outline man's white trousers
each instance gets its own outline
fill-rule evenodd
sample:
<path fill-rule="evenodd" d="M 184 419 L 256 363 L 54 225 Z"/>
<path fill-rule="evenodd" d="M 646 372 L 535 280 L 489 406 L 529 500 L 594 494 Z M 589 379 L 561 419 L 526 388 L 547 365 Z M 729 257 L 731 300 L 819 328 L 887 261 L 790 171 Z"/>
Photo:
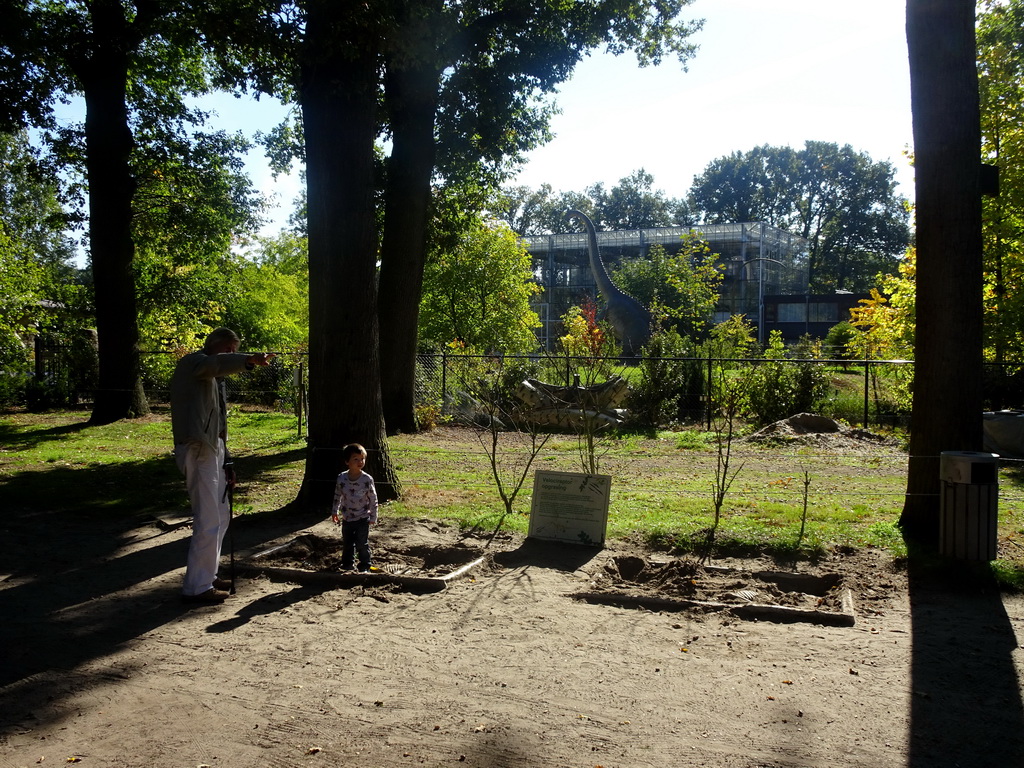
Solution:
<path fill-rule="evenodd" d="M 187 560 L 183 589 L 183 595 L 194 596 L 211 589 L 218 570 L 224 537 L 230 524 L 230 511 L 226 493 L 227 484 L 224 467 L 225 451 L 224 441 L 219 439 L 216 450 L 201 442 L 183 443 L 175 446 L 175 457 L 178 467 L 184 475 L 193 513 L 193 530 Z"/>

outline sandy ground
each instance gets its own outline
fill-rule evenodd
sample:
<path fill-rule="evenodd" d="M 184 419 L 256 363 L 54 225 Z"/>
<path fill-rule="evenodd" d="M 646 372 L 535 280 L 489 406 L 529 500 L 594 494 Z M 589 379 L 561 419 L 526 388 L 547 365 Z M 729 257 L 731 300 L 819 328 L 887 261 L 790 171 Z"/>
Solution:
<path fill-rule="evenodd" d="M 484 554 L 484 562 L 439 592 L 411 591 L 389 581 L 397 563 L 422 558 L 419 572 L 436 576 L 459 548 L 469 562 L 485 544 L 429 522 L 386 519 L 371 538 L 384 571 L 376 581 L 290 580 L 251 574 L 238 578 L 237 594 L 220 607 L 188 607 L 177 599 L 189 529 L 166 530 L 145 519 L 125 525 L 56 522 L 44 513 L 4 517 L 5 554 L 0 585 L 0 763 L 4 766 L 268 766 L 468 766 L 565 767 L 705 766 L 719 768 L 822 766 L 1024 766 L 1024 713 L 1020 691 L 1024 600 L 973 583 L 922 577 L 870 552 L 791 570 L 842 577 L 833 593 L 849 589 L 856 618 L 853 626 L 746 619 L 712 606 L 653 610 L 627 598 L 631 594 L 677 599 L 681 570 L 699 585 L 718 579 L 717 594 L 689 594 L 705 602 L 746 599 L 776 603 L 794 599 L 742 574 L 778 564 L 718 562 L 734 571 L 710 573 L 676 563 L 663 553 L 585 548 L 499 537 Z M 299 535 L 330 544 L 339 532 L 325 521 L 278 518 L 238 523 L 235 537 L 240 571 L 250 555 Z M 620 605 L 570 596 L 602 592 L 623 595 Z M 840 610 L 832 596 L 811 601 L 810 610 Z M 624 572 L 646 562 L 649 580 Z"/>

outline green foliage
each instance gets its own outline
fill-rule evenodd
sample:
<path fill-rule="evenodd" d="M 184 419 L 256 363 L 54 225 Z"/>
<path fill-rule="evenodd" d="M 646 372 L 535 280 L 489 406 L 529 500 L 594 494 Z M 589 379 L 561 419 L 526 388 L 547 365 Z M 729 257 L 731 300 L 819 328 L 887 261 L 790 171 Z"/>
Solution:
<path fill-rule="evenodd" d="M 837 359 L 849 359 L 853 357 L 854 343 L 860 333 L 849 321 L 843 321 L 829 329 L 824 341 L 828 356 Z"/>
<path fill-rule="evenodd" d="M 733 399 L 732 385 L 741 365 L 731 360 L 748 357 L 756 343 L 753 326 L 741 315 L 733 315 L 727 320 L 717 324 L 711 328 L 710 337 L 700 346 L 701 356 L 713 360 L 710 380 L 706 385 L 712 414 L 718 412 L 722 404 Z"/>
<path fill-rule="evenodd" d="M 52 158 L 44 155 L 32 146 L 27 132 L 21 131 L 13 134 L 0 134 L 0 221 L 9 237 L 27 252 L 35 262 L 46 266 L 55 281 L 72 279 L 73 244 L 66 233 L 74 224 L 62 203 L 63 190 Z"/>
<path fill-rule="evenodd" d="M 984 0 L 978 5 L 977 30 L 979 94 L 980 98 L 983 162 L 998 166 L 999 195 L 982 197 L 985 270 L 985 338 L 987 359 L 999 361 L 1018 361 L 1024 359 L 1024 236 L 1024 82 L 1024 2 L 1020 0 Z"/>
<path fill-rule="evenodd" d="M 781 332 L 772 330 L 764 356 L 764 361 L 750 366 L 743 379 L 744 392 L 748 409 L 757 424 L 763 425 L 784 419 L 801 412 L 812 412 L 827 393 L 828 382 L 823 366 L 812 361 L 786 361 Z"/>
<path fill-rule="evenodd" d="M 260 275 L 260 266 L 231 253 L 239 238 L 253 229 L 261 206 L 242 167 L 240 156 L 250 145 L 240 137 L 222 133 L 183 135 L 164 123 L 166 116 L 146 126 L 133 161 L 140 183 L 133 202 L 137 212 L 134 223 L 136 289 L 138 298 L 140 345 L 147 350 L 191 350 L 212 328 L 222 324 L 237 330 L 247 342 L 266 343 L 255 330 L 261 325 L 284 340 L 301 341 L 303 333 L 288 335 L 286 331 L 305 316 L 303 291 L 285 310 L 275 312 L 266 304 L 279 305 L 288 300 L 289 286 L 283 286 L 274 274 Z M 167 362 L 143 359 L 144 382 L 160 376 Z"/>
<path fill-rule="evenodd" d="M 226 297 L 222 323 L 239 333 L 246 348 L 251 350 L 290 349 L 305 343 L 308 338 L 309 317 L 308 298 L 308 280 L 304 273 L 290 274 L 269 263 L 233 257 L 226 266 L 226 276 L 230 291 Z"/>
<path fill-rule="evenodd" d="M 420 312 L 420 337 L 425 342 L 443 345 L 457 339 L 466 347 L 514 353 L 529 351 L 536 347 L 535 328 L 539 326 L 539 318 L 529 306 L 529 299 L 540 289 L 532 279 L 530 256 L 516 236 L 506 227 L 478 221 L 451 251 L 433 253 L 427 263 L 424 275 L 424 288 Z M 381 297 L 385 303 L 389 297 Z"/>
<path fill-rule="evenodd" d="M 178 264 L 198 264 L 228 251 L 239 237 L 256 229 L 263 205 L 244 170 L 243 155 L 252 147 L 241 134 L 229 135 L 222 131 L 211 133 L 196 131 L 184 133 L 154 118 L 144 131 L 136 133 L 137 146 L 132 163 L 138 186 L 134 198 L 133 232 L 137 248 L 145 252 L 158 252 Z"/>
<path fill-rule="evenodd" d="M 667 199 L 663 191 L 653 189 L 654 177 L 641 168 L 629 176 L 620 179 L 618 186 L 606 191 L 602 183 L 595 184 L 587 189 L 587 194 L 593 202 L 595 224 L 599 229 L 626 230 L 671 226 L 686 218 L 684 202 Z"/>
<path fill-rule="evenodd" d="M 436 405 L 424 403 L 420 403 L 415 406 L 415 414 L 417 427 L 419 431 L 429 431 L 435 428 L 441 423 L 443 415 L 440 407 Z"/>
<path fill-rule="evenodd" d="M 707 242 L 695 234 L 691 233 L 683 236 L 683 246 L 677 254 L 669 255 L 661 245 L 652 246 L 646 257 L 626 261 L 614 270 L 613 278 L 617 285 L 648 307 L 660 306 L 672 326 L 684 337 L 699 340 L 706 337 L 719 297 L 719 290 L 723 277 L 721 269 L 716 263 L 717 255 L 712 253 Z"/>
<path fill-rule="evenodd" d="M 567 227 L 566 211 L 571 210 L 579 210 L 594 219 L 594 204 L 585 194 L 572 192 L 555 192 L 550 184 L 543 184 L 535 190 L 525 186 L 516 186 L 503 188 L 489 207 L 493 215 L 504 221 L 520 236 L 556 233 L 565 231 Z"/>
<path fill-rule="evenodd" d="M 0 223 L 0 290 L 5 298 L 0 311 L 0 403 L 9 404 L 20 400 L 31 370 L 30 347 L 34 321 L 40 314 L 39 302 L 43 299 L 44 280 L 42 267 L 34 262 L 15 245 Z"/>
<path fill-rule="evenodd" d="M 898 266 L 898 275 L 879 276 L 884 294 L 873 289 L 868 300 L 860 299 L 860 306 L 851 310 L 851 324 L 861 332 L 851 340 L 850 347 L 854 356 L 866 359 L 913 359 L 916 318 L 916 250 L 911 248 Z M 885 410 L 909 412 L 913 398 L 914 366 L 901 365 L 888 372 L 885 386 L 879 381 L 880 371 L 879 366 L 872 366 L 871 375 L 876 405 L 886 402 Z"/>
<path fill-rule="evenodd" d="M 275 238 L 258 239 L 247 254 L 212 254 L 193 263 L 174 264 L 169 254 L 141 259 L 137 281 L 148 300 L 142 305 L 140 324 L 141 344 L 146 353 L 141 360 L 145 388 L 164 393 L 178 355 L 198 348 L 210 330 L 223 324 L 239 333 L 245 350 L 293 353 L 305 350 L 308 338 L 308 279 L 304 237 L 284 231 Z M 237 399 L 268 405 L 292 401 L 292 375 L 298 360 L 285 356 L 279 357 L 270 367 L 260 368 L 242 380 L 232 380 Z"/>
<path fill-rule="evenodd" d="M 565 232 L 567 227 L 566 211 L 573 209 L 581 211 L 591 218 L 599 229 L 627 229 L 674 226 L 692 222 L 686 201 L 668 198 L 663 191 L 653 189 L 654 178 L 642 168 L 619 180 L 619 184 L 607 191 L 601 183 L 592 185 L 583 192 L 557 192 L 547 183 L 535 189 L 523 186 L 505 187 L 492 206 L 492 212 L 522 236 Z"/>
<path fill-rule="evenodd" d="M 704 363 L 699 359 L 680 359 L 695 356 L 696 350 L 692 341 L 683 338 L 674 328 L 656 330 L 642 350 L 639 366 L 640 376 L 639 382 L 631 388 L 629 403 L 630 417 L 637 425 L 650 429 L 671 424 L 684 418 L 700 416 L 700 412 L 693 407 L 700 403 L 700 395 L 704 388 Z"/>
<path fill-rule="evenodd" d="M 705 354 L 715 358 L 742 358 L 748 356 L 755 344 L 754 327 L 741 315 L 732 315 L 730 318 L 714 326 L 711 331 L 709 340 L 703 345 Z"/>
<path fill-rule="evenodd" d="M 869 299 L 859 301 L 860 306 L 852 309 L 850 323 L 862 332 L 851 341 L 851 349 L 856 356 L 866 359 L 903 359 L 912 357 L 916 317 L 916 253 L 912 248 L 898 264 L 898 273 L 880 276 L 881 290 L 872 289 Z"/>
<path fill-rule="evenodd" d="M 761 221 L 809 239 L 808 281 L 812 291 L 865 290 L 873 286 L 875 274 L 890 269 L 891 261 L 904 251 L 909 241 L 908 211 L 906 201 L 895 193 L 894 169 L 889 162 L 873 162 L 868 155 L 832 143 L 808 141 L 802 149 L 765 145 L 714 160 L 694 182 L 689 199 L 694 212 L 706 223 Z"/>
<path fill-rule="evenodd" d="M 33 376 L 33 346 L 35 337 L 41 333 L 52 347 L 81 340 L 80 330 L 87 317 L 84 309 L 85 291 L 70 261 L 73 251 L 64 231 L 69 224 L 60 203 L 58 184 L 29 145 L 27 133 L 14 134 L 0 134 L 0 296 L 4 297 L 0 305 L 0 404 L 29 402 L 38 407 L 74 403 L 77 398 L 72 391 L 82 392 L 95 366 L 82 360 L 53 361 L 40 379 Z M 70 379 L 82 379 L 73 387 Z"/>

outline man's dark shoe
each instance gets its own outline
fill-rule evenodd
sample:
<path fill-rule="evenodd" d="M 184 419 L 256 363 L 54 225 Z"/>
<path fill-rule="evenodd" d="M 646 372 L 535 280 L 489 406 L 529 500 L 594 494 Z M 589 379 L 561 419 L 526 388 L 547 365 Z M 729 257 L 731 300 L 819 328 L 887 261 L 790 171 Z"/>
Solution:
<path fill-rule="evenodd" d="M 212 585 L 214 589 L 226 591 L 231 589 L 232 585 L 232 581 L 229 579 L 217 578 L 213 581 Z"/>
<path fill-rule="evenodd" d="M 212 588 L 197 595 L 182 595 L 182 602 L 192 604 L 219 604 L 229 597 L 229 592 Z"/>

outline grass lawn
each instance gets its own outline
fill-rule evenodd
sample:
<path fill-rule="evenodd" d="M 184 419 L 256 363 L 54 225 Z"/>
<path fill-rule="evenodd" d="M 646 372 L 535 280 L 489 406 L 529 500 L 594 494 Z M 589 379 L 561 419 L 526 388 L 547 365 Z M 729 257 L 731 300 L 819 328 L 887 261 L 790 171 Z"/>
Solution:
<path fill-rule="evenodd" d="M 907 551 L 897 527 L 905 489 L 906 454 L 898 449 L 867 444 L 847 451 L 793 444 L 768 448 L 739 440 L 734 444 L 731 469 L 737 473 L 724 501 L 716 541 L 719 553 L 819 556 L 848 547 L 878 546 L 888 549 L 897 558 Z M 87 426 L 88 412 L 62 411 L 40 414 L 9 412 L 0 417 L 0 477 L 6 509 L 28 511 L 39 507 L 78 516 L 143 516 L 189 514 L 183 485 L 171 455 L 170 421 L 167 412 L 99 427 Z M 681 551 L 699 550 L 713 521 L 713 493 L 718 453 L 713 436 L 696 430 L 647 436 L 627 435 L 602 440 L 599 446 L 600 473 L 613 476 L 607 535 Z M 423 434 L 397 436 L 390 441 L 390 452 L 403 488 L 403 498 L 388 505 L 385 514 L 437 519 L 489 532 L 504 512 L 488 455 L 473 429 L 443 427 Z M 256 514 L 280 509 L 295 499 L 302 480 L 306 443 L 294 415 L 235 409 L 229 418 L 230 442 L 240 480 L 235 500 L 235 514 Z M 1024 475 L 1012 467 L 1001 469 L 999 512 L 1000 559 L 992 567 L 1010 581 L 1024 563 Z M 536 457 L 504 526 L 526 533 L 534 469 L 581 471 L 580 448 L 574 436 L 554 435 Z M 511 442 L 498 449 L 498 471 L 510 491 L 522 475 L 529 454 Z"/>

